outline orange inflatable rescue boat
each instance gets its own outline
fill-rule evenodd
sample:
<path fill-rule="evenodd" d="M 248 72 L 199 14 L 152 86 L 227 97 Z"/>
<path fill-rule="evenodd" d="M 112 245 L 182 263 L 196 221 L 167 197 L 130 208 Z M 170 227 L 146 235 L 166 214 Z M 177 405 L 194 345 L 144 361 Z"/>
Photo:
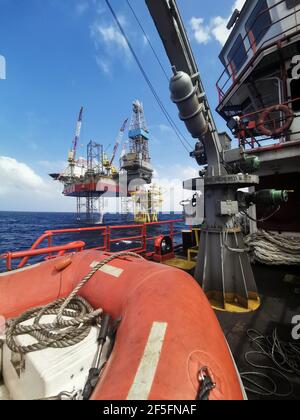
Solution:
<path fill-rule="evenodd" d="M 183 271 L 144 260 L 139 256 L 127 253 L 111 254 L 93 250 L 55 259 L 23 269 L 0 274 L 0 313 L 8 322 L 3 352 L 9 354 L 3 383 L 8 389 L 8 393 L 18 387 L 22 388 L 38 364 L 37 359 L 44 364 L 38 380 L 43 382 L 63 369 L 63 363 L 67 364 L 72 352 L 81 344 L 76 341 L 73 351 L 70 346 L 63 358 L 49 374 L 45 375 L 50 356 L 40 357 L 45 350 L 35 348 L 36 341 L 43 344 L 43 338 L 36 334 L 22 346 L 20 339 L 26 334 L 17 330 L 22 322 L 30 335 L 29 319 L 34 314 L 33 308 L 39 307 L 39 311 L 51 302 L 57 301 L 56 306 L 68 304 L 73 298 L 86 301 L 91 307 L 92 315 L 110 315 L 110 326 L 114 325 L 115 335 L 107 360 L 103 363 L 94 387 L 89 398 L 96 400 L 192 400 L 200 399 L 219 400 L 243 400 L 245 396 L 239 375 L 223 333 L 206 297 L 194 279 Z M 74 373 L 66 379 L 70 389 L 61 389 L 57 392 L 74 392 L 72 381 L 77 370 L 74 366 Z M 55 357 L 63 350 L 55 346 L 55 335 L 49 332 Z M 41 316 L 50 316 L 52 310 L 45 310 L 34 323 L 37 331 Z M 52 396 L 38 392 L 41 382 L 33 381 L 38 394 L 46 398 Z M 14 361 L 19 350 L 20 354 L 18 370 Z M 84 372 L 85 367 L 78 365 L 78 370 L 88 376 L 88 370 Z M 74 354 L 72 362 L 75 366 L 79 357 Z M 19 316 L 27 312 L 27 322 Z M 83 325 L 77 325 L 79 337 Z M 80 358 L 85 353 L 81 349 Z M 56 380 L 57 387 L 61 381 Z"/>

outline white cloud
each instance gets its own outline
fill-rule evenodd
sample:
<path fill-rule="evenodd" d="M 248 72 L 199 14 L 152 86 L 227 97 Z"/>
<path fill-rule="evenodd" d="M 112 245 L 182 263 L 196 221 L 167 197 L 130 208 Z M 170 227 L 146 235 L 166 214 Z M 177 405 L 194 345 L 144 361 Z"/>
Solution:
<path fill-rule="evenodd" d="M 167 167 L 159 166 L 156 172 L 156 178 L 167 178 L 170 180 L 177 179 L 175 178 L 180 178 L 181 182 L 199 176 L 199 168 L 197 164 L 192 165 L 193 160 L 191 158 L 189 162 L 187 159 L 188 164 L 186 165 L 178 163 L 174 163 L 176 164 Z"/>
<path fill-rule="evenodd" d="M 106 59 L 99 57 L 96 56 L 96 61 L 98 66 L 102 71 L 104 73 L 108 75 L 111 74 L 111 63 Z"/>
<path fill-rule="evenodd" d="M 227 24 L 229 20 L 227 18 L 223 18 L 219 16 L 215 17 L 212 21 L 212 28 L 211 30 L 212 34 L 217 41 L 223 46 L 225 43 L 229 35 L 229 31 L 227 28 Z"/>
<path fill-rule="evenodd" d="M 117 47 L 118 50 L 123 52 L 128 57 L 129 49 L 127 43 L 124 37 L 116 27 L 112 25 L 105 25 L 97 23 L 94 23 L 91 28 L 91 36 L 94 41 L 97 48 L 101 45 L 105 45 L 111 52 L 114 51 L 114 47 Z"/>
<path fill-rule="evenodd" d="M 199 44 L 206 44 L 210 41 L 214 39 L 218 41 L 222 45 L 224 45 L 228 37 L 230 32 L 227 28 L 227 24 L 231 16 L 232 12 L 236 9 L 241 10 L 244 5 L 246 0 L 235 0 L 235 1 L 231 9 L 231 13 L 225 17 L 220 16 L 216 16 L 211 19 L 209 23 L 205 23 L 204 19 L 200 17 L 192 17 L 190 21 L 190 25 L 195 39 Z"/>
<path fill-rule="evenodd" d="M 6 60 L 4 56 L 0 55 L 0 80 L 5 80 L 6 78 Z"/>
<path fill-rule="evenodd" d="M 180 203 L 185 200 L 191 198 L 193 194 L 191 191 L 185 190 L 183 188 L 183 181 L 185 181 L 199 176 L 199 169 L 197 169 L 197 165 L 194 166 L 178 164 L 175 164 L 167 169 L 160 167 L 156 170 L 155 170 L 153 183 L 161 187 L 163 195 L 163 199 L 162 210 L 167 213 L 174 211 L 177 212 L 181 212 L 183 208 Z"/>
<path fill-rule="evenodd" d="M 177 174 L 178 173 L 180 173 L 183 178 L 183 180 L 186 180 L 194 178 L 199 177 L 199 170 L 200 170 L 195 161 L 195 166 L 190 166 L 176 165 Z"/>
<path fill-rule="evenodd" d="M 115 60 L 120 60 L 124 63 L 130 63 L 132 59 L 131 53 L 125 38 L 115 25 L 101 22 L 94 22 L 91 26 L 90 31 L 90 35 L 97 51 L 96 56 L 96 63 L 103 73 L 107 75 L 112 75 L 113 64 Z M 126 26 L 126 20 L 123 16 L 118 17 L 123 27 Z"/>
<path fill-rule="evenodd" d="M 30 167 L 23 163 L 21 163 L 14 159 L 9 157 L 0 156 L 0 170 L 2 178 L 5 182 L 0 183 L 0 194 L 4 194 L 8 191 L 15 190 L 31 189 L 32 191 L 36 191 L 42 189 L 44 185 L 42 178 L 37 175 Z"/>
<path fill-rule="evenodd" d="M 76 9 L 75 7 L 76 13 L 76 14 L 80 16 L 84 14 L 89 8 L 89 3 L 86 1 L 80 1 L 80 2 L 76 4 Z"/>
<path fill-rule="evenodd" d="M 172 128 L 168 125 L 164 124 L 159 124 L 158 126 L 159 130 L 163 133 L 170 133 L 174 134 L 174 132 Z"/>
<path fill-rule="evenodd" d="M 190 19 L 190 24 L 193 31 L 194 36 L 196 40 L 199 44 L 206 44 L 210 41 L 211 37 L 211 30 L 210 26 L 205 26 L 204 24 L 204 20 L 205 19 L 201 18 L 192 17 L 191 21 Z"/>
<path fill-rule="evenodd" d="M 37 164 L 42 168 L 48 172 L 54 173 L 57 172 L 61 172 L 65 169 L 66 165 L 66 161 L 60 160 L 55 161 L 42 160 L 37 162 Z"/>
<path fill-rule="evenodd" d="M 0 170 L 3 181 L 0 185 L 0 210 L 35 211 L 74 211 L 75 205 L 75 201 L 62 196 L 62 186 L 58 183 L 56 183 L 49 178 L 44 179 L 40 176 L 30 167 L 27 164 L 20 162 L 13 158 L 5 156 L 0 156 Z"/>
<path fill-rule="evenodd" d="M 142 39 L 143 41 L 143 45 L 145 48 L 148 44 L 148 40 L 150 39 L 148 35 L 147 36 L 143 35 Z"/>

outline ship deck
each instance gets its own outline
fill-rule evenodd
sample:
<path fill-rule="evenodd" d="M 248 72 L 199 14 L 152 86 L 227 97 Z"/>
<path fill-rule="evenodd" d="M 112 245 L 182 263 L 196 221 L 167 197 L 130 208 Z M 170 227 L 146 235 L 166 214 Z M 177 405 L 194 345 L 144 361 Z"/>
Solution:
<path fill-rule="evenodd" d="M 286 281 L 286 274 L 296 277 L 300 277 L 300 271 L 299 267 L 290 268 L 282 267 L 276 267 L 272 268 L 255 264 L 254 271 L 262 303 L 260 309 L 255 312 L 244 314 L 233 314 L 222 312 L 217 312 L 217 316 L 220 322 L 228 341 L 240 372 L 258 371 L 268 374 L 271 372 L 268 372 L 249 366 L 245 359 L 245 354 L 253 349 L 247 336 L 248 329 L 254 329 L 265 335 L 271 335 L 276 328 L 281 339 L 287 341 L 292 341 L 291 333 L 292 329 L 291 324 L 292 318 L 296 315 L 300 314 L 300 281 L 291 283 Z M 293 395 L 289 399 L 299 400 L 300 396 L 300 378 L 295 375 L 287 375 L 294 387 Z M 287 387 L 282 380 L 271 373 L 271 376 L 275 381 L 279 388 L 279 392 L 285 392 Z M 268 366 L 272 366 L 272 362 L 265 357 L 256 359 L 251 356 L 251 360 L 258 364 L 263 364 Z M 281 398 L 277 397 L 264 397 L 248 394 L 249 398 L 255 400 L 260 399 L 277 400 Z"/>

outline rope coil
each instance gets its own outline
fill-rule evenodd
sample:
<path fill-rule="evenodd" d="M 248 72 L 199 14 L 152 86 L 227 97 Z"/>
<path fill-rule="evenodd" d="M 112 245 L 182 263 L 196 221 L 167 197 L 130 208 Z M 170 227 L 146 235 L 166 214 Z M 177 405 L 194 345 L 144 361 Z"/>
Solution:
<path fill-rule="evenodd" d="M 50 347 L 58 349 L 73 346 L 84 340 L 89 334 L 93 325 L 99 324 L 103 310 L 101 309 L 94 310 L 90 304 L 84 299 L 77 294 L 101 268 L 117 258 L 128 257 L 143 259 L 140 255 L 128 252 L 121 252 L 112 255 L 97 264 L 78 284 L 67 298 L 57 300 L 45 306 L 30 309 L 16 318 L 11 320 L 8 324 L 6 335 L 6 344 L 11 351 L 23 355 L 33 352 L 43 350 Z M 22 335 L 31 335 L 37 342 L 31 345 L 25 346 L 18 345 L 15 338 Z M 42 323 L 41 320 L 45 315 L 56 315 L 56 322 L 48 323 Z M 24 325 L 24 323 L 33 320 L 33 325 Z"/>
<path fill-rule="evenodd" d="M 277 266 L 280 265 L 300 265 L 300 238 L 293 238 L 282 235 L 269 233 L 262 230 L 254 234 L 250 235 L 245 238 L 245 243 L 251 250 L 254 256 L 257 261 L 264 264 Z"/>

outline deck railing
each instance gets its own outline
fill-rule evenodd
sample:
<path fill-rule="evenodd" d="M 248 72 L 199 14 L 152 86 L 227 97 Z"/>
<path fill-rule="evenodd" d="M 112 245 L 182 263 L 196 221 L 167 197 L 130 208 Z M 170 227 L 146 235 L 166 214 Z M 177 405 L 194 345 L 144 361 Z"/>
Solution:
<path fill-rule="evenodd" d="M 8 271 L 12 270 L 12 260 L 23 258 L 23 261 L 27 261 L 24 263 L 20 263 L 18 268 L 23 268 L 29 258 L 45 255 L 49 256 L 45 258 L 47 259 L 53 258 L 54 253 L 56 257 L 62 256 L 71 251 L 74 252 L 81 252 L 84 248 L 86 244 L 81 241 L 76 241 L 78 242 L 73 242 L 65 245 L 59 246 L 42 248 L 38 249 L 32 249 L 23 251 L 15 252 L 9 252 L 0 257 L 6 259 L 6 266 Z"/>
<path fill-rule="evenodd" d="M 269 114 L 268 118 L 263 123 L 270 131 L 283 128 L 277 136 L 268 136 L 260 133 L 259 122 L 261 115 L 269 108 L 265 108 L 254 112 L 246 114 L 240 117 L 240 126 L 236 135 L 239 142 L 239 146 L 248 149 L 256 150 L 257 149 L 266 147 L 275 146 L 279 144 L 288 143 L 292 140 L 295 141 L 300 140 L 300 131 L 293 130 L 291 133 L 290 128 L 284 129 L 284 126 L 287 120 L 283 112 L 279 110 Z M 300 102 L 300 97 L 277 105 L 283 105 L 287 107 L 292 111 L 294 102 Z M 295 112 L 293 116 L 293 121 L 300 119 L 300 113 Z"/>
<path fill-rule="evenodd" d="M 13 260 L 22 259 L 17 267 L 19 269 L 24 267 L 32 257 L 43 256 L 45 260 L 64 255 L 68 252 L 80 252 L 87 248 L 86 243 L 82 241 L 74 242 L 59 246 L 54 246 L 53 243 L 54 238 L 71 234 L 84 234 L 91 233 L 98 234 L 98 238 L 95 235 L 94 239 L 99 239 L 99 245 L 89 248 L 90 249 L 108 252 L 112 252 L 112 246 L 125 241 L 134 242 L 140 242 L 140 246 L 126 249 L 126 251 L 139 253 L 149 256 L 148 247 L 149 242 L 154 242 L 156 238 L 162 235 L 168 235 L 174 242 L 174 237 L 182 231 L 175 231 L 175 225 L 184 222 L 180 219 L 177 220 L 165 221 L 141 224 L 136 224 L 109 226 L 94 227 L 52 230 L 48 230 L 36 240 L 30 249 L 16 252 L 8 252 L 0 255 L 0 259 L 6 260 L 6 267 L 9 271 L 13 269 L 12 264 Z M 154 227 L 162 227 L 167 226 L 167 232 L 160 232 L 155 236 L 149 236 L 149 228 Z M 139 232 L 135 235 L 125 236 L 114 236 L 121 231 L 129 231 L 136 230 Z M 44 242 L 48 242 L 46 247 L 40 247 Z"/>

